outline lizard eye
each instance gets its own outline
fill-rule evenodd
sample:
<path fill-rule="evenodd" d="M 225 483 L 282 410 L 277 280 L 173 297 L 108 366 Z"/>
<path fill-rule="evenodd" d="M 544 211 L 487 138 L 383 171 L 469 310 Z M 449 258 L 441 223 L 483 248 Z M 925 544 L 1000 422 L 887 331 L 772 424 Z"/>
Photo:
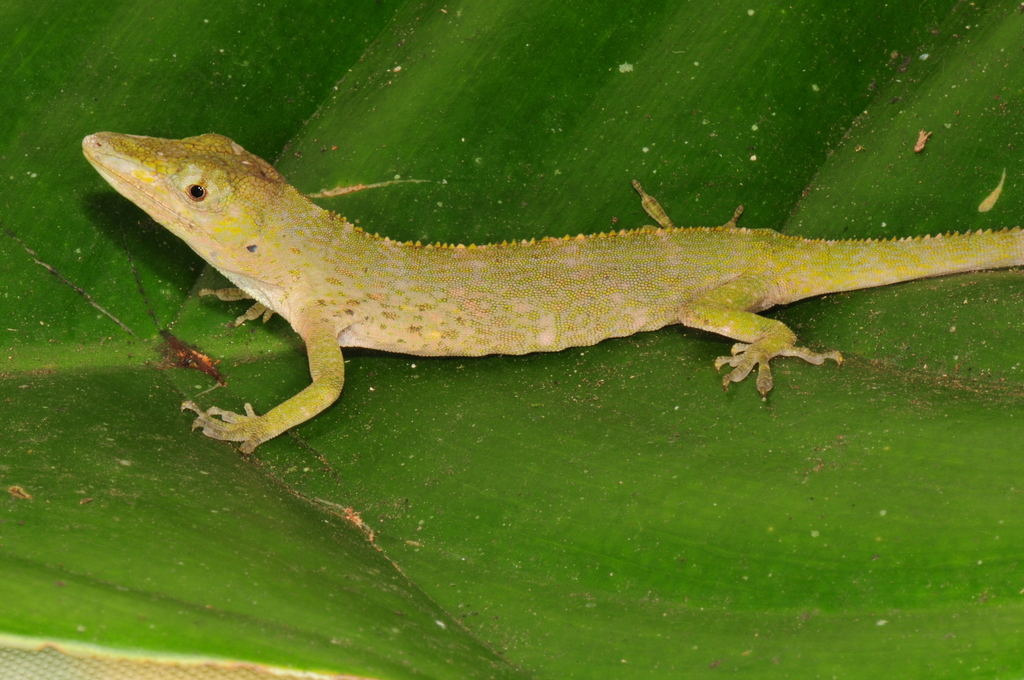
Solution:
<path fill-rule="evenodd" d="M 187 193 L 191 199 L 197 202 L 203 201 L 207 195 L 206 188 L 198 184 L 192 184 L 187 189 Z"/>

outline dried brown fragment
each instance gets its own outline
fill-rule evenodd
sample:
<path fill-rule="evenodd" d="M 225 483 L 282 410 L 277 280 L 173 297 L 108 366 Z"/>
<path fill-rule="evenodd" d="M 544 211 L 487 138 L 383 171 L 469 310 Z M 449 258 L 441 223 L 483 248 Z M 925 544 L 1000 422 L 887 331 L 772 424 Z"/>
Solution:
<path fill-rule="evenodd" d="M 932 132 L 928 132 L 921 130 L 917 141 L 914 147 L 914 153 L 921 153 L 924 149 L 928 140 L 932 134 Z"/>
<path fill-rule="evenodd" d="M 22 487 L 14 485 L 8 487 L 7 491 L 14 499 L 32 500 L 35 498 Z"/>
<path fill-rule="evenodd" d="M 161 351 L 168 361 L 181 368 L 193 368 L 201 371 L 211 376 L 222 386 L 227 384 L 215 366 L 215 362 L 206 355 L 190 347 L 167 331 L 162 331 L 161 336 L 165 339 L 165 344 L 161 346 Z"/>

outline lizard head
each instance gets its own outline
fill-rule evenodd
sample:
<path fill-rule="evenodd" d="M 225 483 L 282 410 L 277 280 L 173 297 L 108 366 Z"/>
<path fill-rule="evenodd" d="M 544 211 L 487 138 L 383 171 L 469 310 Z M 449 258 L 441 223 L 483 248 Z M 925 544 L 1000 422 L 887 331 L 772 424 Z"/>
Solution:
<path fill-rule="evenodd" d="M 311 205 L 269 163 L 247 151 L 226 136 L 209 134 L 177 140 L 102 132 L 84 137 L 83 152 L 102 177 L 123 195 L 133 201 L 158 222 L 184 241 L 210 264 L 225 273 L 249 274 L 260 271 L 261 256 L 270 254 L 264 244 L 277 244 L 287 237 L 281 226 L 300 216 L 279 214 L 282 205 L 297 211 Z M 291 193 L 290 200 L 281 201 L 284 193 Z"/>

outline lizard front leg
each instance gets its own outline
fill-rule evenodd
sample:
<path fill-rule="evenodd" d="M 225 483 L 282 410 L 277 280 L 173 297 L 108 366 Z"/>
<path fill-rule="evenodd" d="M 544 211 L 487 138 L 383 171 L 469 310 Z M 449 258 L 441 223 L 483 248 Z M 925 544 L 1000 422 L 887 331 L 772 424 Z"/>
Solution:
<path fill-rule="evenodd" d="M 729 384 L 743 380 L 756 365 L 758 369 L 756 386 L 763 400 L 774 385 L 770 367 L 770 360 L 778 356 L 795 356 L 816 365 L 822 365 L 827 358 L 842 364 L 842 356 L 837 350 L 819 353 L 795 345 L 797 335 L 783 323 L 745 310 L 757 307 L 763 298 L 762 287 L 755 280 L 741 278 L 707 293 L 682 307 L 679 314 L 679 321 L 687 326 L 709 331 L 740 341 L 733 345 L 730 356 L 720 357 L 714 362 L 716 370 L 727 364 L 734 368 L 723 377 L 723 388 L 727 389 Z"/>
<path fill-rule="evenodd" d="M 250 295 L 240 288 L 232 287 L 231 288 L 215 289 L 204 288 L 199 291 L 199 297 L 213 295 L 222 301 L 233 301 L 249 299 L 254 299 Z M 234 327 L 240 326 L 247 321 L 255 319 L 262 316 L 262 320 L 265 324 L 272 316 L 275 312 L 259 302 L 256 302 L 243 314 L 238 317 L 230 325 Z"/>
<path fill-rule="evenodd" d="M 244 415 L 214 407 L 204 410 L 192 401 L 185 401 L 181 407 L 197 413 L 192 429 L 201 428 L 206 435 L 216 439 L 241 442 L 241 452 L 249 454 L 260 444 L 313 417 L 331 405 L 340 395 L 344 381 L 344 361 L 335 330 L 327 320 L 304 324 L 300 320 L 297 325 L 307 347 L 312 383 L 298 394 L 261 416 L 256 415 L 250 404 L 246 403 Z"/>

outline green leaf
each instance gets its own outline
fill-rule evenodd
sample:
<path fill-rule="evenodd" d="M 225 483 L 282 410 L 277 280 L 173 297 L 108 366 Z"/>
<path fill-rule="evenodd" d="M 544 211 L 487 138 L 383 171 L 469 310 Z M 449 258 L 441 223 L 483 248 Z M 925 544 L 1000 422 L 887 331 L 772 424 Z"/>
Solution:
<path fill-rule="evenodd" d="M 197 256 L 108 188 L 79 155 L 80 137 L 102 129 L 175 138 L 217 130 L 272 161 L 302 191 L 402 179 L 419 180 L 317 201 L 390 238 L 471 243 L 633 228 L 647 222 L 629 182 L 638 178 L 680 225 L 720 225 L 743 203 L 742 225 L 817 238 L 887 238 L 1018 225 L 1024 63 L 1016 3 L 853 4 L 614 3 L 465 2 L 340 7 L 315 1 L 213 8 L 198 3 L 47 6 L 12 3 L 0 13 L 4 33 L 0 149 L 7 181 L 0 191 L 0 222 L 20 240 L 0 236 L 0 297 L 6 331 L 0 397 L 8 434 L 0 440 L 0 482 L 34 496 L 0 500 L 1 630 L 7 650 L 50 640 L 71 654 L 173 658 L 211 658 L 373 677 L 667 677 L 727 671 L 752 677 L 1009 675 L 1020 671 L 1022 499 L 1020 301 L 1016 272 L 987 272 L 834 295 L 770 311 L 812 347 L 843 350 L 843 368 L 776 361 L 776 388 L 764 403 L 746 381 L 723 393 L 711 362 L 729 349 L 721 338 L 677 327 L 552 354 L 475 359 L 415 357 L 349 350 L 345 393 L 330 410 L 242 459 L 230 445 L 192 434 L 177 405 L 187 397 L 238 410 L 247 400 L 263 412 L 308 384 L 308 369 L 295 334 L 279 319 L 227 329 L 241 308 L 192 295 L 215 280 Z M 213 359 L 229 385 L 206 395 L 214 379 L 177 366 L 181 357 L 159 337 L 164 328 Z M 51 266 L 134 333 L 130 333 L 33 260 Z M 990 212 L 977 211 L 1007 168 L 1003 194 Z M 923 153 L 913 152 L 920 130 L 933 132 Z"/>

